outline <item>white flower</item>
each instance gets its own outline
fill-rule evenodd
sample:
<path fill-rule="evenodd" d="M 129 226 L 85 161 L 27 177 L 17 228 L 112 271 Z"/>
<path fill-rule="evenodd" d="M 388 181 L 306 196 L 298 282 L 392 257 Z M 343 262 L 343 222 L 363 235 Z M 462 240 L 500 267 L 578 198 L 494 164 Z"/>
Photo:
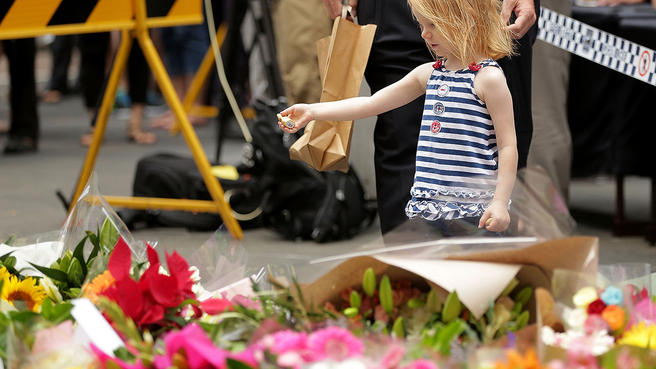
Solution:
<path fill-rule="evenodd" d="M 560 348 L 567 349 L 576 341 L 582 341 L 586 346 L 590 348 L 590 352 L 595 356 L 601 355 L 609 351 L 614 345 L 614 337 L 610 336 L 606 330 L 595 332 L 588 336 L 586 336 L 584 332 L 571 330 L 561 333 L 556 333 L 549 326 L 544 326 L 540 332 L 542 341 L 547 345 Z"/>
<path fill-rule="evenodd" d="M 569 330 L 583 330 L 584 325 L 586 320 L 588 316 L 586 309 L 580 308 L 572 309 L 566 308 L 563 313 L 563 317 Z"/>
<path fill-rule="evenodd" d="M 63 301 L 62 295 L 61 295 L 58 288 L 53 281 L 49 278 L 44 276 L 41 280 L 40 284 L 45 290 L 47 296 L 55 302 L 58 303 L 64 302 Z"/>
<path fill-rule="evenodd" d="M 554 330 L 551 327 L 547 326 L 543 326 L 540 333 L 541 333 L 541 338 L 543 343 L 550 346 L 556 346 L 556 334 Z"/>

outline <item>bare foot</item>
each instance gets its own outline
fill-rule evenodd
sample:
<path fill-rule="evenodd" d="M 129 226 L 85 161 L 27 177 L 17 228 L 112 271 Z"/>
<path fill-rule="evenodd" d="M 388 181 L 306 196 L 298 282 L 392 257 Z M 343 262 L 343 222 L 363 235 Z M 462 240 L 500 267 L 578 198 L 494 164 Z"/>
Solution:
<path fill-rule="evenodd" d="M 171 111 L 167 111 L 167 112 L 159 116 L 151 118 L 149 123 L 149 127 L 155 129 L 160 129 L 169 130 L 174 125 L 175 121 Z"/>
<path fill-rule="evenodd" d="M 151 132 L 143 131 L 141 127 L 141 121 L 138 125 L 131 122 L 128 126 L 126 137 L 129 142 L 133 142 L 138 144 L 147 145 L 151 145 L 157 142 L 157 136 Z"/>
<path fill-rule="evenodd" d="M 48 90 L 43 94 L 41 98 L 42 102 L 47 103 L 57 103 L 61 101 L 62 97 L 63 96 L 61 92 L 56 90 Z"/>

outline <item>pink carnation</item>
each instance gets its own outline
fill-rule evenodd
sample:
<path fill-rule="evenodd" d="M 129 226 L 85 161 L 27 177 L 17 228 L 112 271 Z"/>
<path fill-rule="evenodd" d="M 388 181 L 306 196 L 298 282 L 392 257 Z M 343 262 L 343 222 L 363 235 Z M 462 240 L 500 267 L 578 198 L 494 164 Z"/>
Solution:
<path fill-rule="evenodd" d="M 393 344 L 388 348 L 386 353 L 380 363 L 379 369 L 390 369 L 397 368 L 403 358 L 405 354 L 405 348 L 399 345 Z"/>
<path fill-rule="evenodd" d="M 297 352 L 306 350 L 306 343 L 308 339 L 306 332 L 297 332 L 290 330 L 274 332 L 270 337 L 271 344 L 270 349 L 271 353 L 278 355 L 288 352 L 293 351 Z"/>
<path fill-rule="evenodd" d="M 424 359 L 418 359 L 411 363 L 407 366 L 402 369 L 439 369 L 439 368 L 436 364 L 431 361 Z"/>
<path fill-rule="evenodd" d="M 364 344 L 348 330 L 338 327 L 330 327 L 312 332 L 307 341 L 307 347 L 314 362 L 315 361 L 326 360 L 341 361 L 347 358 L 361 356 L 364 351 Z"/>

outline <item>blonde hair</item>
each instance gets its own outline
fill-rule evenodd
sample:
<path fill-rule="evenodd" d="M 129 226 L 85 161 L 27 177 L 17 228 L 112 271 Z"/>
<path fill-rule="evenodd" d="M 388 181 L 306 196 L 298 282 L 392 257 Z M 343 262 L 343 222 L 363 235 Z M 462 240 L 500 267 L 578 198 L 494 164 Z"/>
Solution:
<path fill-rule="evenodd" d="M 502 3 L 500 0 L 407 0 L 412 9 L 433 23 L 439 36 L 457 59 L 468 64 L 474 62 L 478 62 L 477 57 L 484 56 L 495 60 L 514 55 L 515 44 L 510 31 L 500 15 Z"/>

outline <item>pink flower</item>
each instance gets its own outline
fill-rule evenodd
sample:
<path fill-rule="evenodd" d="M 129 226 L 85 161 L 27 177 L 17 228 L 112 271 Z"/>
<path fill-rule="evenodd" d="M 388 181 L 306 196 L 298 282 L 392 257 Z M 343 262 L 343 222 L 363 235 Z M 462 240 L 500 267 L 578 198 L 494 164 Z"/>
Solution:
<path fill-rule="evenodd" d="M 110 357 L 102 351 L 96 346 L 92 342 L 90 345 L 92 350 L 96 356 L 96 357 L 100 363 L 102 368 L 106 368 L 109 361 L 115 364 L 113 367 L 117 366 L 122 369 L 148 369 L 141 362 L 140 360 L 133 364 L 127 363 L 117 358 Z"/>
<path fill-rule="evenodd" d="M 172 366 L 172 358 L 173 354 L 183 350 L 187 359 L 187 363 L 190 369 L 218 368 L 222 369 L 226 368 L 226 360 L 228 357 L 242 361 L 250 366 L 256 364 L 251 353 L 247 352 L 242 354 L 242 356 L 234 355 L 228 351 L 216 347 L 200 326 L 196 324 L 189 324 L 180 331 L 177 331 L 167 334 L 164 340 L 166 348 L 166 352 L 165 356 L 159 356 L 155 358 L 154 366 L 158 369 L 164 369 Z"/>
<path fill-rule="evenodd" d="M 70 345 L 73 339 L 73 322 L 70 320 L 66 320 L 58 325 L 48 328 L 41 329 L 36 331 L 31 353 L 34 355 L 56 350 Z"/>
<path fill-rule="evenodd" d="M 599 369 L 597 358 L 591 353 L 591 348 L 586 345 L 582 340 L 574 340 L 571 344 L 567 352 L 568 360 L 568 369 Z"/>
<path fill-rule="evenodd" d="M 298 332 L 289 330 L 275 332 L 271 335 L 270 348 L 271 353 L 278 355 L 291 351 L 298 352 L 305 351 L 307 347 L 306 345 L 308 338 L 306 332 Z"/>
<path fill-rule="evenodd" d="M 631 356 L 630 352 L 627 348 L 623 348 L 619 353 L 616 358 L 616 369 L 636 369 L 640 367 L 640 361 L 638 358 Z"/>
<path fill-rule="evenodd" d="M 439 368 L 436 364 L 431 361 L 424 359 L 418 359 L 403 368 L 404 369 L 439 369 Z"/>
<path fill-rule="evenodd" d="M 404 356 L 406 351 L 404 347 L 399 345 L 393 344 L 388 348 L 386 353 L 383 358 L 378 368 L 381 369 L 390 369 L 397 368 Z"/>
<path fill-rule="evenodd" d="M 596 315 L 591 315 L 586 318 L 584 325 L 584 331 L 589 335 L 599 331 L 604 330 L 608 331 L 610 329 L 605 319 L 599 315 L 595 314 Z"/>
<path fill-rule="evenodd" d="M 338 327 L 329 327 L 314 332 L 310 335 L 306 343 L 313 361 L 317 361 L 326 359 L 336 361 L 341 361 L 347 358 L 352 357 L 361 356 L 364 351 L 364 344 L 348 330 Z"/>
<path fill-rule="evenodd" d="M 642 321 L 652 322 L 656 321 L 656 304 L 649 299 L 643 299 L 635 305 L 629 321 L 627 325 L 629 327 Z"/>

